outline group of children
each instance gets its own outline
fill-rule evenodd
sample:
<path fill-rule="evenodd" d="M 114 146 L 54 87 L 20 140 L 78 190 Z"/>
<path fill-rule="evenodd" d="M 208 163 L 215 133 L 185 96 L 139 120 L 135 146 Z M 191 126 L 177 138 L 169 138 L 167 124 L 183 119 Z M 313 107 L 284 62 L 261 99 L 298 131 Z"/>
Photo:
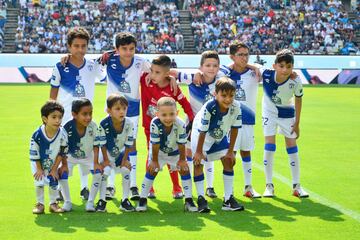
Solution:
<path fill-rule="evenodd" d="M 84 28 L 75 28 L 68 33 L 68 46 L 70 54 L 55 66 L 51 80 L 50 98 L 41 109 L 42 125 L 36 130 L 31 139 L 30 152 L 31 168 L 35 181 L 37 203 L 33 211 L 34 215 L 44 213 L 44 186 L 49 184 L 50 212 L 65 212 L 73 210 L 67 178 L 73 174 L 73 166 L 79 165 L 81 185 L 81 197 L 86 200 L 86 211 L 106 212 L 106 200 L 113 199 L 115 192 L 115 174 L 122 174 L 122 198 L 119 208 L 124 211 L 147 211 L 147 198 L 155 198 L 155 192 L 152 186 L 155 178 L 164 165 L 168 166 L 173 186 L 173 198 L 185 198 L 185 210 L 192 212 L 210 212 L 205 195 L 212 198 L 217 197 L 213 184 L 215 160 L 221 160 L 223 167 L 224 197 L 222 209 L 230 211 L 240 211 L 245 208 L 234 198 L 233 183 L 236 152 L 240 151 L 245 181 L 244 196 L 252 198 L 262 197 L 252 186 L 251 152 L 254 147 L 254 129 L 258 83 L 262 77 L 264 91 L 263 104 L 263 125 L 265 140 L 264 161 L 266 181 L 264 197 L 274 197 L 274 186 L 272 180 L 272 168 L 276 146 L 275 137 L 278 127 L 285 138 L 293 180 L 293 195 L 300 197 L 308 197 L 307 193 L 301 188 L 299 180 L 299 160 L 296 140 L 299 136 L 299 127 L 301 108 L 302 86 L 301 81 L 292 74 L 294 59 L 292 52 L 286 49 L 277 53 L 273 69 L 261 69 L 248 64 L 249 48 L 243 43 L 235 41 L 230 45 L 230 54 L 233 64 L 229 66 L 221 66 L 218 54 L 214 51 L 207 51 L 202 54 L 199 70 L 196 75 L 171 69 L 171 59 L 164 55 L 158 56 L 150 63 L 144 59 L 135 55 L 136 40 L 134 36 L 128 33 L 118 33 L 115 38 L 115 52 L 105 54 L 97 61 L 84 59 L 90 37 Z M 137 154 L 136 138 L 138 130 L 138 121 L 140 110 L 140 101 L 142 106 L 142 123 L 147 140 L 148 156 L 145 173 L 140 194 L 136 184 Z M 107 80 L 106 117 L 97 125 L 92 119 L 95 80 Z M 181 83 L 189 85 L 190 104 L 177 85 L 176 79 Z M 176 101 L 180 104 L 187 116 L 185 123 L 177 115 Z M 197 207 L 192 198 L 192 178 L 197 192 Z M 93 175 L 90 190 L 87 186 L 89 172 Z M 63 207 L 59 206 L 57 200 L 59 196 L 64 202 Z M 135 208 L 129 200 L 138 200 L 138 204 Z M 204 187 L 204 166 L 207 184 L 206 191 Z M 182 188 L 179 183 L 178 172 L 181 176 Z M 99 199 L 95 205 L 95 198 L 99 191 Z M 295 94 L 295 107 L 292 101 Z"/>

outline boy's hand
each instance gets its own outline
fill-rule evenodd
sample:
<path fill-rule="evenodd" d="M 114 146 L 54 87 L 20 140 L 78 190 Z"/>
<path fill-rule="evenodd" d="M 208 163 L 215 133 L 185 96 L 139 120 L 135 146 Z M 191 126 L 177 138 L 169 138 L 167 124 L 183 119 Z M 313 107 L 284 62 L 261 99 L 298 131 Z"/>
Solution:
<path fill-rule="evenodd" d="M 146 86 L 150 86 L 149 85 L 151 81 L 150 74 L 147 74 L 145 78 L 145 82 Z"/>
<path fill-rule="evenodd" d="M 102 174 L 103 172 L 103 168 L 99 163 L 95 163 L 94 166 L 94 170 L 93 168 L 94 172 L 95 174 L 98 169 Z"/>
<path fill-rule="evenodd" d="M 176 80 L 173 76 L 169 76 L 170 81 L 170 85 L 171 91 L 172 91 L 174 95 L 176 95 L 178 90 L 178 86 Z"/>
<path fill-rule="evenodd" d="M 129 161 L 130 160 L 124 159 L 123 159 L 120 167 L 125 167 L 129 169 L 130 171 L 131 169 L 131 165 Z"/>
<path fill-rule="evenodd" d="M 57 169 L 52 168 L 49 174 L 51 176 L 56 180 L 60 179 L 59 178 Z"/>
<path fill-rule="evenodd" d="M 298 76 L 296 72 L 292 72 L 290 75 L 290 79 L 293 80 L 295 80 Z"/>
<path fill-rule="evenodd" d="M 155 162 L 156 161 L 151 161 L 148 167 L 149 173 L 152 175 L 156 175 L 159 171 L 160 167 L 158 162 L 157 161 Z"/>
<path fill-rule="evenodd" d="M 233 167 L 236 163 L 236 159 L 235 156 L 233 152 L 227 152 L 225 156 L 223 158 L 224 161 L 228 161 Z"/>
<path fill-rule="evenodd" d="M 70 59 L 72 55 L 73 54 L 68 54 L 62 57 L 61 58 L 60 63 L 61 61 L 61 65 L 65 67 L 65 66 L 68 62 Z"/>
<path fill-rule="evenodd" d="M 97 61 L 104 66 L 105 64 L 106 66 L 111 55 L 113 55 L 115 52 L 115 50 L 110 50 L 112 51 L 107 51 L 103 53 L 101 57 L 99 57 Z"/>
<path fill-rule="evenodd" d="M 203 77 L 203 73 L 201 72 L 197 72 L 194 76 L 193 83 L 198 86 L 202 84 L 204 82 Z"/>
<path fill-rule="evenodd" d="M 68 165 L 66 164 L 64 165 L 63 163 L 62 165 L 59 169 L 58 171 L 60 176 L 62 176 L 63 173 L 66 172 L 68 173 L 69 172 Z"/>
<path fill-rule="evenodd" d="M 44 177 L 44 171 L 41 169 L 37 169 L 36 173 L 33 175 L 35 179 L 35 180 L 39 181 L 40 180 Z"/>
<path fill-rule="evenodd" d="M 109 161 L 105 161 L 101 164 L 103 169 L 107 166 L 110 166 L 110 162 Z"/>
<path fill-rule="evenodd" d="M 186 160 L 179 160 L 177 164 L 177 166 L 180 172 L 185 172 L 189 171 L 189 168 Z"/>
<path fill-rule="evenodd" d="M 195 152 L 193 159 L 194 164 L 195 166 L 200 165 L 202 160 L 205 160 L 205 157 L 202 152 Z"/>
<path fill-rule="evenodd" d="M 293 130 L 292 130 L 291 134 L 295 132 L 297 136 L 296 135 L 296 139 L 298 139 L 300 135 L 300 131 L 299 124 L 296 124 L 296 122 L 293 126 Z"/>

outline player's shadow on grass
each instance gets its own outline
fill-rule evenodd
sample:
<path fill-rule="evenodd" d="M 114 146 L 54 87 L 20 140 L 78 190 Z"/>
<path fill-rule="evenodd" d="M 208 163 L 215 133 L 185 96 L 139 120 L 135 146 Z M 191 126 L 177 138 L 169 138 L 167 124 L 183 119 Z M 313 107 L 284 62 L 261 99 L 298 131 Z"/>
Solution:
<path fill-rule="evenodd" d="M 294 216 L 301 216 L 316 217 L 326 221 L 331 221 L 336 222 L 346 220 L 340 216 L 344 214 L 339 211 L 339 210 L 317 202 L 314 202 L 311 198 L 305 198 L 300 201 L 290 201 L 285 199 L 277 198 L 273 199 L 289 207 L 293 208 L 296 212 L 292 212 Z"/>

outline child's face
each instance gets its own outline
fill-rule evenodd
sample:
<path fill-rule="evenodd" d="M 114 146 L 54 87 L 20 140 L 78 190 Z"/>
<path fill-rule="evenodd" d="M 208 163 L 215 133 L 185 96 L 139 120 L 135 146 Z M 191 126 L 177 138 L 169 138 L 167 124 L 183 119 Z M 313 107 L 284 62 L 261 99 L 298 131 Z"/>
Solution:
<path fill-rule="evenodd" d="M 53 111 L 55 112 L 50 113 L 47 117 L 43 116 L 42 119 L 45 125 L 53 130 L 58 130 L 61 125 L 62 120 L 63 116 L 63 114 L 59 111 Z"/>
<path fill-rule="evenodd" d="M 236 65 L 242 68 L 245 68 L 248 62 L 249 58 L 249 50 L 246 48 L 239 48 L 237 52 L 235 54 L 231 55 L 230 56 L 230 57 Z"/>
<path fill-rule="evenodd" d="M 219 70 L 219 62 L 217 59 L 213 58 L 207 58 L 201 66 L 200 69 L 206 77 L 212 80 L 214 79 L 217 74 Z"/>
<path fill-rule="evenodd" d="M 275 69 L 277 76 L 283 79 L 288 78 L 291 74 L 293 70 L 293 64 L 291 63 L 287 63 L 284 61 L 281 62 L 273 64 L 273 68 Z"/>
<path fill-rule="evenodd" d="M 175 106 L 160 106 L 158 110 L 157 115 L 161 122 L 167 127 L 171 127 L 175 121 L 176 120 L 177 112 L 177 111 Z"/>
<path fill-rule="evenodd" d="M 169 69 L 165 67 L 153 64 L 152 63 L 150 70 L 151 70 L 150 75 L 150 79 L 156 84 L 162 83 L 164 81 L 169 77 Z"/>
<path fill-rule="evenodd" d="M 124 45 L 120 45 L 119 48 L 116 49 L 117 53 L 121 56 L 119 57 L 125 60 L 130 61 L 131 61 L 135 54 L 135 47 L 136 47 L 134 43 L 130 43 L 132 44 Z"/>
<path fill-rule="evenodd" d="M 80 59 L 84 58 L 85 55 L 87 51 L 88 45 L 86 40 L 81 38 L 75 38 L 70 46 L 69 44 L 68 46 L 69 52 L 74 56 Z"/>
<path fill-rule="evenodd" d="M 234 100 L 235 95 L 235 91 L 219 91 L 216 93 L 215 91 L 215 98 L 219 104 L 220 108 L 221 111 L 225 111 L 225 110 L 229 109 Z"/>
<path fill-rule="evenodd" d="M 76 121 L 76 122 L 84 127 L 87 127 L 90 123 L 92 119 L 92 113 L 93 111 L 92 106 L 83 106 L 78 113 L 76 113 L 72 112 L 73 117 Z"/>
<path fill-rule="evenodd" d="M 123 121 L 126 115 L 127 111 L 127 107 L 126 105 L 122 105 L 120 102 L 116 102 L 109 110 L 109 108 L 107 109 L 108 113 L 111 117 L 114 120 L 119 122 Z"/>

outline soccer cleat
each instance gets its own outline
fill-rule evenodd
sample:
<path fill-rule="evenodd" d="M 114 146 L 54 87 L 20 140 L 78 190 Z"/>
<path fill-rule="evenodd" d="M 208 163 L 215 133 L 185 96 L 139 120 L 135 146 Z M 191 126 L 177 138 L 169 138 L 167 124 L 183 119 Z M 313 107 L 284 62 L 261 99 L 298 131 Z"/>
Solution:
<path fill-rule="evenodd" d="M 140 198 L 139 201 L 137 208 L 136 206 L 136 211 L 139 212 L 143 212 L 147 211 L 147 198 Z"/>
<path fill-rule="evenodd" d="M 134 201 L 138 201 L 140 198 L 139 191 L 138 193 L 138 188 L 136 187 L 131 187 L 130 189 L 131 193 L 131 197 L 130 199 Z"/>
<path fill-rule="evenodd" d="M 64 211 L 65 212 L 70 212 L 72 209 L 72 203 L 69 201 L 65 201 L 62 207 L 62 208 Z"/>
<path fill-rule="evenodd" d="M 263 197 L 272 197 L 276 196 L 274 194 L 274 185 L 272 183 L 268 183 L 267 185 L 266 183 L 266 187 L 265 190 L 263 194 Z"/>
<path fill-rule="evenodd" d="M 217 198 L 217 194 L 215 192 L 213 187 L 209 188 L 207 188 L 206 191 L 206 195 L 211 198 Z"/>
<path fill-rule="evenodd" d="M 261 195 L 255 191 L 251 185 L 246 185 L 244 190 L 244 194 L 242 194 L 246 197 L 251 198 L 261 198 Z"/>
<path fill-rule="evenodd" d="M 58 196 L 56 199 L 56 201 L 60 202 L 64 201 L 64 199 L 60 190 Z"/>
<path fill-rule="evenodd" d="M 37 203 L 33 209 L 32 212 L 34 214 L 44 214 L 44 205 L 40 203 Z"/>
<path fill-rule="evenodd" d="M 62 208 L 61 209 L 57 203 L 52 203 L 51 205 L 50 203 L 49 210 L 51 213 L 63 213 L 64 211 Z"/>
<path fill-rule="evenodd" d="M 184 195 L 182 191 L 178 192 L 173 192 L 173 198 L 176 199 L 181 199 L 185 196 Z"/>
<path fill-rule="evenodd" d="M 193 212 L 197 212 L 198 210 L 198 209 L 195 204 L 192 198 L 186 198 L 185 201 L 184 207 L 184 211 Z"/>
<path fill-rule="evenodd" d="M 127 198 L 123 200 L 120 205 L 119 209 L 126 212 L 131 212 L 135 211 L 135 209 L 132 205 L 130 201 Z"/>
<path fill-rule="evenodd" d="M 208 208 L 208 203 L 206 199 L 202 196 L 200 195 L 198 198 L 197 202 L 198 208 L 198 212 L 201 213 L 207 213 L 211 211 L 209 207 Z"/>
<path fill-rule="evenodd" d="M 156 197 L 155 192 L 150 191 L 148 194 L 148 198 L 151 199 L 156 199 Z"/>
<path fill-rule="evenodd" d="M 106 190 L 106 195 L 105 199 L 108 200 L 112 200 L 115 196 L 116 191 L 115 187 L 107 187 Z"/>
<path fill-rule="evenodd" d="M 302 188 L 301 188 L 300 184 L 294 184 L 293 187 L 293 196 L 295 196 L 301 198 L 305 198 L 309 197 L 309 194 Z"/>
<path fill-rule="evenodd" d="M 222 210 L 227 211 L 242 211 L 244 210 L 244 206 L 243 206 L 237 202 L 233 195 L 231 195 L 229 199 L 226 202 L 225 199 L 222 206 Z"/>
<path fill-rule="evenodd" d="M 101 199 L 97 202 L 97 205 L 95 209 L 97 212 L 106 212 L 107 210 L 106 211 L 106 206 L 107 202 Z"/>
<path fill-rule="evenodd" d="M 87 201 L 89 196 L 89 189 L 85 187 L 85 188 L 82 189 L 80 193 L 80 196 L 82 199 Z"/>
<path fill-rule="evenodd" d="M 85 210 L 88 212 L 95 212 L 96 210 L 94 206 L 94 202 L 92 201 L 88 201 L 86 204 Z"/>

